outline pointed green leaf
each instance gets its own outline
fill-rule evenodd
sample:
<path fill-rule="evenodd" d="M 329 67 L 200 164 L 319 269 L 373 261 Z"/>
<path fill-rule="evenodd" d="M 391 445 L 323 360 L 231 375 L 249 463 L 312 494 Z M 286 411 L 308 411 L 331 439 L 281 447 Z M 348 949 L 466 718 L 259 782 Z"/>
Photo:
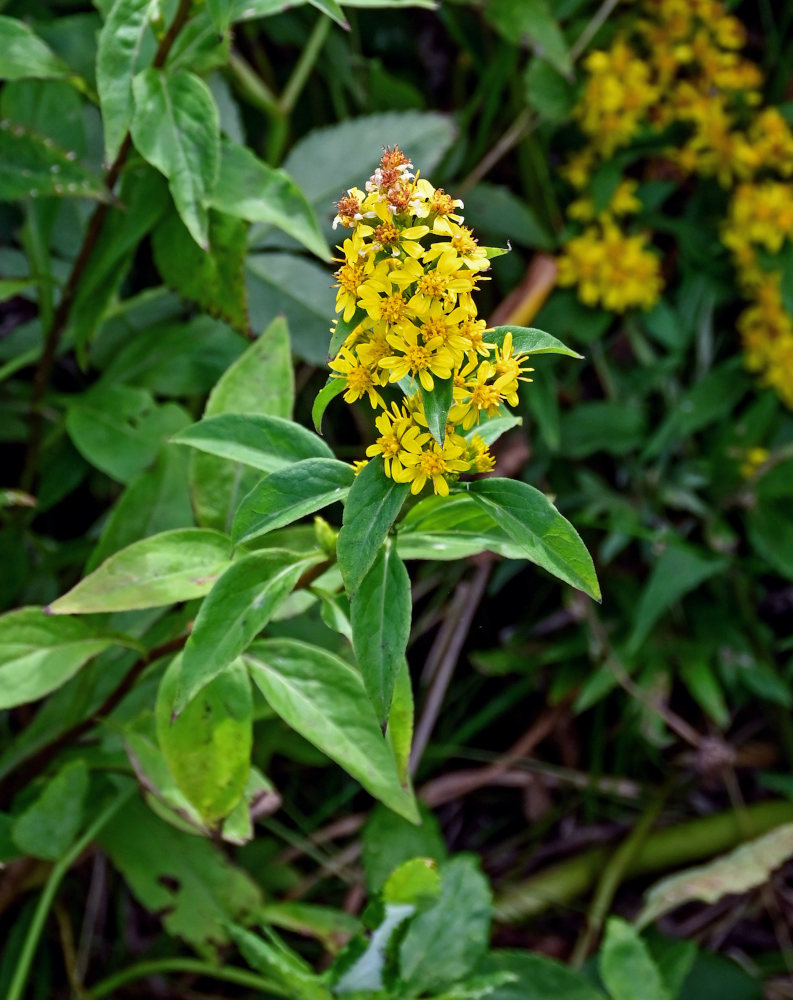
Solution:
<path fill-rule="evenodd" d="M 332 400 L 346 390 L 347 387 L 345 379 L 330 376 L 325 385 L 318 393 L 314 401 L 312 408 L 312 421 L 317 433 L 321 433 L 322 418 L 327 407 Z"/>
<path fill-rule="evenodd" d="M 78 759 L 65 765 L 45 785 L 39 796 L 18 816 L 12 828 L 12 838 L 17 847 L 24 853 L 40 859 L 55 861 L 64 854 L 74 841 L 82 825 L 84 804 L 89 786 L 89 772 L 84 760 Z"/>
<path fill-rule="evenodd" d="M 621 918 L 613 917 L 607 921 L 605 936 L 599 958 L 599 969 L 600 975 L 613 1000 L 673 1000 L 663 983 L 659 969 L 653 961 L 647 946 L 633 927 Z"/>
<path fill-rule="evenodd" d="M 445 438 L 448 415 L 453 399 L 454 378 L 443 379 L 435 378 L 433 391 L 429 391 L 420 385 L 420 390 L 424 406 L 424 410 L 430 432 L 438 443 L 443 445 Z"/>
<path fill-rule="evenodd" d="M 217 179 L 220 147 L 218 111 L 208 86 L 198 77 L 183 70 L 171 74 L 159 69 L 148 68 L 133 79 L 135 109 L 131 129 L 136 148 L 147 161 L 167 177 L 176 208 L 193 239 L 205 250 L 209 250 L 208 215 L 206 201 Z"/>
<path fill-rule="evenodd" d="M 38 700 L 61 686 L 81 669 L 83 665 L 99 653 L 113 645 L 135 645 L 123 636 L 110 633 L 78 619 L 49 617 L 42 608 L 25 607 L 0 615 L 0 710 Z"/>
<path fill-rule="evenodd" d="M 583 356 L 567 347 L 558 339 L 539 329 L 508 325 L 504 325 L 487 330 L 485 334 L 486 341 L 501 346 L 507 334 L 512 333 L 513 349 L 513 354 L 526 353 L 530 355 L 543 354 L 559 354 L 579 359 Z"/>
<path fill-rule="evenodd" d="M 226 413 L 215 416 L 210 416 L 182 430 L 171 439 L 173 443 L 187 445 L 200 451 L 246 465 L 264 472 L 271 473 L 288 467 L 297 462 L 312 458 L 332 459 L 332 452 L 322 439 L 298 424 L 279 417 L 249 414 Z"/>
<path fill-rule="evenodd" d="M 289 551 L 274 549 L 250 553 L 232 564 L 219 579 L 202 603 L 184 650 L 178 684 L 172 709 L 177 714 L 181 713 L 186 703 L 230 663 L 240 655 L 266 624 L 273 612 L 292 590 L 303 572 L 323 559 L 321 554 L 304 560 Z"/>
<path fill-rule="evenodd" d="M 218 32 L 224 32 L 228 26 L 233 12 L 234 0 L 207 0 L 207 7 L 213 22 Z"/>
<path fill-rule="evenodd" d="M 255 643 L 244 656 L 254 680 L 271 706 L 286 723 L 350 773 L 364 788 L 390 808 L 412 822 L 419 819 L 414 798 L 400 783 L 393 754 L 381 731 L 358 671 L 330 652 L 296 640 L 274 639 Z"/>
<path fill-rule="evenodd" d="M 229 925 L 227 930 L 250 966 L 264 975 L 275 979 L 280 985 L 273 991 L 280 995 L 287 991 L 287 995 L 297 1000 L 333 1000 L 332 994 L 325 988 L 319 976 L 315 974 L 307 962 L 296 952 L 282 944 L 274 944 L 239 926 Z"/>
<path fill-rule="evenodd" d="M 1 119 L 0 124 L 0 202 L 32 197 L 83 197 L 104 201 L 108 200 L 108 193 L 100 178 L 78 163 L 73 152 L 61 149 L 50 139 L 39 135 L 7 119 Z"/>
<path fill-rule="evenodd" d="M 296 239 L 323 260 L 330 260 L 330 254 L 314 213 L 304 194 L 294 183 L 285 171 L 272 167 L 261 160 L 248 148 L 234 143 L 227 142 L 222 145 L 219 173 L 216 184 L 209 197 L 209 204 L 220 211 L 249 221 L 273 225 Z"/>
<path fill-rule="evenodd" d="M 253 702 L 248 672 L 240 660 L 229 664 L 191 699 L 178 716 L 174 717 L 175 698 L 180 685 L 182 657 L 176 656 L 162 677 L 157 698 L 156 715 L 158 741 L 179 788 L 208 825 L 212 826 L 229 814 L 242 798 L 249 775 L 253 732 Z"/>
<path fill-rule="evenodd" d="M 142 56 L 154 47 L 154 36 L 150 29 L 150 22 L 160 0 L 115 0 L 99 34 L 96 69 L 97 83 L 105 136 L 105 153 L 108 163 L 115 158 L 132 121 L 133 112 L 132 79 L 142 63 Z"/>
<path fill-rule="evenodd" d="M 636 653 L 661 615 L 686 594 L 712 576 L 725 570 L 729 564 L 726 559 L 690 546 L 675 542 L 667 547 L 653 567 L 649 580 L 642 592 L 635 612 L 634 627 L 628 644 L 629 652 Z"/>
<path fill-rule="evenodd" d="M 156 404 L 151 393 L 144 389 L 112 383 L 108 380 L 102 380 L 74 400 L 69 406 L 66 416 L 66 428 L 73 443 L 82 456 L 94 466 L 120 482 L 127 483 L 147 467 L 153 463 L 168 438 L 185 426 L 190 418 L 184 409 L 173 403 Z"/>
<path fill-rule="evenodd" d="M 404 658 L 397 670 L 392 699 L 389 712 L 386 736 L 393 750 L 400 779 L 406 786 L 409 782 L 409 766 L 414 724 L 414 703 L 411 678 L 407 662 Z"/>
<path fill-rule="evenodd" d="M 523 482 L 496 478 L 488 478 L 470 484 L 469 494 L 518 545 L 524 557 L 547 570 L 555 576 L 600 601 L 600 589 L 591 557 L 575 529 L 559 512 L 544 494 Z"/>
<path fill-rule="evenodd" d="M 403 562 L 399 557 L 393 539 L 386 540 L 351 601 L 351 618 L 354 651 L 366 689 L 381 723 L 387 718 L 390 709 L 396 676 L 403 663 L 410 630 L 412 606 L 410 580 Z"/>
<path fill-rule="evenodd" d="M 202 596 L 210 591 L 215 581 L 230 564 L 230 542 L 227 536 L 211 530 L 187 528 L 164 532 L 136 542 L 114 554 L 68 592 L 50 605 L 48 611 L 54 615 L 120 611 L 161 606 Z"/>
<path fill-rule="evenodd" d="M 410 488 L 405 484 L 399 484 L 386 476 L 382 460 L 378 458 L 369 462 L 356 477 L 345 504 L 343 523 L 337 542 L 337 556 L 348 594 L 352 596 L 361 584 L 398 514 Z"/>
<path fill-rule="evenodd" d="M 403 559 L 422 559 L 455 560 L 488 550 L 512 559 L 523 558 L 521 549 L 491 515 L 487 512 L 466 493 L 458 493 L 445 497 L 429 495 L 411 508 L 398 526 L 397 533 L 398 550 Z"/>
<path fill-rule="evenodd" d="M 468 975 L 483 957 L 488 945 L 490 929 L 492 902 L 489 883 L 479 869 L 479 861 L 472 856 L 460 855 L 441 865 L 441 893 L 436 903 L 416 916 L 411 922 L 399 948 L 401 977 L 408 983 L 409 994 L 437 992 Z"/>
<path fill-rule="evenodd" d="M 209 249 L 205 251 L 198 247 L 175 211 L 166 215 L 152 234 L 152 247 L 155 263 L 165 284 L 176 292 L 180 297 L 196 304 L 207 313 L 222 320 L 245 336 L 249 333 L 246 287 L 244 277 L 244 263 L 247 251 L 247 227 L 242 221 L 230 215 L 211 211 L 209 219 Z"/>
<path fill-rule="evenodd" d="M 500 989 L 496 995 L 497 1000 L 605 1000 L 605 996 L 586 976 L 547 956 L 523 950 L 499 950 L 491 951 L 478 970 L 489 973 L 499 971 L 510 973 L 515 976 L 515 982 Z"/>
<path fill-rule="evenodd" d="M 69 69 L 55 54 L 33 31 L 27 24 L 15 18 L 0 15 L 0 36 L 2 43 L 0 50 L 0 79 L 9 80 L 28 78 L 58 78 L 73 75 Z"/>
<path fill-rule="evenodd" d="M 349 25 L 341 8 L 335 0 L 309 0 L 310 4 L 329 17 L 345 30 L 349 30 Z"/>
<path fill-rule="evenodd" d="M 312 513 L 342 499 L 347 495 L 354 477 L 352 469 L 347 465 L 334 459 L 310 458 L 273 473 L 263 480 L 242 500 L 234 519 L 231 536 L 236 544 L 245 543 L 265 533 L 289 524 L 307 514 Z"/>

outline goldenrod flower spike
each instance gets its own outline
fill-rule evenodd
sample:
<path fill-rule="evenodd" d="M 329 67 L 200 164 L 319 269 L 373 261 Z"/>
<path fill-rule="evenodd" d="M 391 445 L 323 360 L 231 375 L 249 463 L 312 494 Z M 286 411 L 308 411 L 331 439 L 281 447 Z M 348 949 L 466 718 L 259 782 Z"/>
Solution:
<path fill-rule="evenodd" d="M 412 164 L 397 146 L 385 151 L 377 169 L 361 189 L 352 187 L 339 201 L 334 225 L 352 231 L 339 248 L 336 309 L 345 324 L 359 320 L 330 365 L 333 377 L 345 380 L 344 400 L 352 404 L 365 397 L 378 413 L 375 423 L 380 436 L 365 452 L 370 459 L 381 455 L 386 475 L 418 492 L 431 482 L 434 493 L 448 496 L 450 484 L 462 474 L 490 472 L 495 462 L 482 436 L 465 437 L 483 418 L 497 416 L 504 402 L 517 405 L 518 381 L 529 381 L 526 355 L 513 355 L 511 334 L 500 347 L 487 342 L 486 323 L 478 318 L 474 296 L 490 265 L 487 248 L 481 247 L 460 213 L 463 203 L 414 173 Z M 452 401 L 445 431 L 437 440 L 430 433 L 423 403 L 428 394 L 439 391 L 437 382 L 452 383 Z M 381 390 L 407 386 L 403 399 L 388 405 Z M 355 462 L 356 474 L 366 462 Z"/>

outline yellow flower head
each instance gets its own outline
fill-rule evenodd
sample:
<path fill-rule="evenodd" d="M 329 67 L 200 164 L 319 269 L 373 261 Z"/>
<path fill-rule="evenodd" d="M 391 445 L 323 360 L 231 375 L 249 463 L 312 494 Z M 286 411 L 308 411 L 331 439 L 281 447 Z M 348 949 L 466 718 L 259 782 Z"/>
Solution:
<path fill-rule="evenodd" d="M 385 150 L 379 165 L 362 189 L 352 188 L 338 201 L 336 223 L 351 231 L 341 247 L 336 274 L 336 309 L 349 332 L 337 356 L 330 363 L 333 378 L 344 379 L 344 400 L 351 404 L 365 397 L 376 411 L 376 439 L 366 450 L 367 458 L 382 460 L 385 474 L 417 493 L 430 483 L 435 494 L 448 495 L 451 483 L 464 473 L 480 474 L 491 471 L 495 460 L 480 435 L 469 441 L 462 435 L 485 416 L 497 416 L 504 402 L 516 405 L 519 381 L 528 381 L 527 356 L 514 352 L 511 334 L 498 346 L 488 342 L 486 324 L 478 318 L 474 294 L 490 266 L 488 250 L 480 245 L 460 213 L 464 203 L 413 174 L 412 163 L 398 147 Z M 432 436 L 424 409 L 425 394 L 438 391 L 437 381 L 452 382 L 453 396 L 442 444 Z M 381 390 L 404 389 L 402 401 L 387 403 Z"/>

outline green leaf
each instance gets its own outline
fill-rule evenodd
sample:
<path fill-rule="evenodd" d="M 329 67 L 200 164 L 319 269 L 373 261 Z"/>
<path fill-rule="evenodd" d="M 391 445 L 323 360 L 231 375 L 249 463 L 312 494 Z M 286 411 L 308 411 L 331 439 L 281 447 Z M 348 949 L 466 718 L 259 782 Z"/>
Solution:
<path fill-rule="evenodd" d="M 262 161 L 249 148 L 233 143 L 227 142 L 222 144 L 219 173 L 216 184 L 209 197 L 209 204 L 222 212 L 245 220 L 274 226 L 296 239 L 323 260 L 330 260 L 330 254 L 313 210 L 305 196 L 284 170 L 274 168 Z"/>
<path fill-rule="evenodd" d="M 190 418 L 182 408 L 172 403 L 157 405 L 147 390 L 101 381 L 71 403 L 66 414 L 66 428 L 73 443 L 82 456 L 94 466 L 120 482 L 127 483 L 153 462 L 169 437 L 185 426 Z"/>
<path fill-rule="evenodd" d="M 725 413 L 730 412 L 750 387 L 749 377 L 736 359 L 711 370 L 677 401 L 667 417 L 648 443 L 641 458 L 650 459 L 660 454 L 678 439 L 686 438 L 707 426 L 723 419 Z"/>
<path fill-rule="evenodd" d="M 135 541 L 161 532 L 194 525 L 187 481 L 187 459 L 179 450 L 166 447 L 160 454 L 153 468 L 142 473 L 132 480 L 110 511 L 99 539 L 86 565 L 86 571 L 90 572 L 111 555 Z"/>
<path fill-rule="evenodd" d="M 428 899 L 432 900 L 440 896 L 441 880 L 437 863 L 430 857 L 415 857 L 405 862 L 390 874 L 382 888 L 382 896 L 385 903 L 390 904 L 409 903 L 417 905 Z"/>
<path fill-rule="evenodd" d="M 290 420 L 294 400 L 294 377 L 288 327 L 282 316 L 278 317 L 223 375 L 210 394 L 205 410 L 205 418 L 229 413 L 265 415 Z M 197 520 L 208 527 L 230 530 L 234 512 L 241 498 L 253 487 L 259 478 L 254 471 L 211 454 L 194 454 L 191 465 L 191 487 Z"/>
<path fill-rule="evenodd" d="M 274 934 L 270 932 L 271 938 L 275 939 L 276 943 L 271 943 L 239 926 L 229 926 L 227 930 L 250 966 L 266 976 L 276 979 L 280 985 L 278 993 L 288 991 L 287 995 L 297 1000 L 333 1000 L 332 995 L 324 986 L 320 977 L 315 974 L 309 965 L 299 954 L 276 939 Z"/>
<path fill-rule="evenodd" d="M 596 600 L 600 600 L 600 590 L 591 556 L 573 527 L 558 511 L 546 496 L 526 483 L 503 479 L 490 478 L 469 484 L 469 494 L 517 544 L 525 558 L 544 568 L 558 578 L 583 591 Z"/>
<path fill-rule="evenodd" d="M 113 645 L 130 644 L 124 637 L 107 632 L 80 620 L 50 617 L 41 608 L 27 607 L 12 611 L 0 616 L 0 710 L 38 700 L 61 686 L 75 674 L 94 656 Z"/>
<path fill-rule="evenodd" d="M 318 393 L 314 401 L 312 408 L 312 421 L 317 433 L 321 433 L 322 420 L 326 409 L 330 402 L 337 396 L 344 392 L 347 388 L 346 381 L 341 378 L 335 378 L 331 376 L 323 387 Z"/>
<path fill-rule="evenodd" d="M 157 698 L 156 713 L 158 741 L 179 788 L 210 827 L 228 815 L 242 798 L 248 779 L 253 736 L 253 703 L 249 677 L 241 660 L 229 664 L 198 692 L 183 708 L 178 717 L 174 717 L 175 699 L 181 686 L 180 677 L 182 658 L 178 656 L 172 660 L 161 681 Z"/>
<path fill-rule="evenodd" d="M 307 361 L 319 366 L 326 363 L 329 323 L 334 311 L 334 297 L 328 271 L 316 263 L 294 254 L 278 253 L 249 254 L 246 262 L 250 311 L 254 327 L 270 322 L 275 315 L 284 314 L 292 332 L 294 351 Z"/>
<path fill-rule="evenodd" d="M 403 664 L 410 631 L 412 606 L 410 580 L 403 562 L 398 556 L 394 539 L 386 539 L 351 601 L 351 619 L 354 649 L 365 687 L 380 721 L 385 721 L 389 714 L 396 677 Z"/>
<path fill-rule="evenodd" d="M 474 969 L 486 952 L 489 939 L 492 904 L 489 883 L 479 869 L 479 861 L 472 856 L 460 855 L 441 865 L 441 892 L 436 904 L 413 917 L 399 948 L 400 974 L 413 994 L 440 990 L 465 977 Z"/>
<path fill-rule="evenodd" d="M 218 32 L 224 32 L 230 23 L 234 5 L 234 0 L 207 0 L 207 7 L 213 22 Z"/>
<path fill-rule="evenodd" d="M 512 333 L 513 354 L 526 353 L 530 355 L 545 354 L 559 354 L 579 359 L 583 356 L 566 346 L 556 338 L 539 329 L 505 325 L 486 330 L 486 342 L 502 346 L 507 333 Z"/>
<path fill-rule="evenodd" d="M 367 315 L 366 311 L 358 306 L 349 320 L 344 320 L 343 315 L 339 316 L 332 329 L 332 334 L 330 343 L 328 349 L 328 360 L 335 358 L 347 338 L 366 317 Z"/>
<path fill-rule="evenodd" d="M 465 492 L 446 497 L 427 496 L 410 509 L 397 528 L 397 540 L 398 550 L 403 559 L 423 559 L 454 560 L 489 550 L 511 559 L 524 558 L 522 550 L 493 518 Z"/>
<path fill-rule="evenodd" d="M 424 410 L 430 432 L 438 443 L 443 445 L 446 433 L 446 425 L 453 398 L 454 378 L 443 379 L 435 378 L 433 391 L 429 391 L 420 385 L 420 390 L 424 406 Z"/>
<path fill-rule="evenodd" d="M 355 478 L 345 505 L 342 528 L 337 541 L 337 556 L 348 594 L 353 597 L 373 563 L 405 500 L 409 487 L 405 484 L 400 484 L 387 477 L 381 459 L 376 459 L 369 462 Z"/>
<path fill-rule="evenodd" d="M 78 759 L 65 765 L 45 785 L 41 793 L 16 819 L 11 832 L 14 843 L 25 854 L 45 860 L 54 861 L 61 857 L 73 843 L 82 825 L 84 804 L 89 785 L 89 774 L 85 761 Z"/>
<path fill-rule="evenodd" d="M 409 782 L 409 767 L 414 725 L 414 703 L 410 673 L 407 662 L 404 658 L 397 670 L 386 732 L 386 736 L 393 750 L 400 779 L 404 785 Z"/>
<path fill-rule="evenodd" d="M 370 894 L 380 893 L 391 874 L 403 863 L 417 857 L 430 858 L 439 863 L 447 859 L 447 849 L 438 821 L 433 812 L 423 804 L 419 804 L 422 825 L 415 825 L 381 805 L 376 806 L 370 813 L 362 833 L 362 857 L 367 887 Z"/>
<path fill-rule="evenodd" d="M 174 443 L 187 445 L 200 451 L 246 465 L 264 472 L 270 473 L 288 468 L 297 462 L 312 458 L 332 459 L 332 452 L 323 440 L 298 424 L 280 417 L 250 414 L 222 413 L 216 416 L 209 416 L 179 432 L 171 439 Z"/>
<path fill-rule="evenodd" d="M 69 69 L 55 54 L 33 31 L 26 23 L 11 17 L 0 16 L 0 38 L 4 39 L 0 53 L 0 79 L 9 80 L 28 78 L 59 78 L 73 75 Z"/>
<path fill-rule="evenodd" d="M 239 656 L 267 623 L 273 612 L 292 590 L 303 572 L 323 558 L 319 555 L 305 559 L 282 549 L 256 551 L 234 562 L 218 580 L 202 604 L 184 650 L 177 688 L 172 709 L 178 715 L 188 701 L 229 664 Z"/>
<path fill-rule="evenodd" d="M 172 74 L 150 67 L 132 80 L 135 108 L 131 129 L 135 146 L 144 158 L 167 177 L 176 208 L 193 239 L 205 250 L 209 249 L 208 214 L 206 202 L 218 176 L 220 148 L 218 111 L 207 85 L 197 76 L 182 70 Z"/>
<path fill-rule="evenodd" d="M 5 302 L 17 296 L 37 283 L 37 279 L 32 277 L 25 278 L 10 278 L 0 279 L 0 303 Z"/>
<path fill-rule="evenodd" d="M 130 127 L 133 116 L 132 79 L 153 47 L 154 39 L 150 31 L 150 22 L 158 6 L 158 0 L 115 0 L 99 34 L 96 67 L 97 85 L 104 129 L 106 159 L 109 163 L 115 158 Z"/>
<path fill-rule="evenodd" d="M 349 25 L 341 8 L 335 0 L 309 0 L 309 3 L 325 14 L 345 30 L 349 30 Z"/>
<path fill-rule="evenodd" d="M 294 902 L 272 902 L 262 907 L 258 915 L 263 924 L 277 927 L 318 940 L 331 955 L 339 951 L 340 941 L 360 932 L 362 928 L 360 920 L 351 914 L 333 907 L 318 904 Z"/>
<path fill-rule="evenodd" d="M 100 178 L 79 164 L 73 152 L 60 149 L 54 142 L 4 118 L 0 122 L 0 202 L 26 198 L 47 197 L 82 197 L 108 201 L 108 193 Z"/>
<path fill-rule="evenodd" d="M 511 415 L 485 419 L 464 435 L 469 442 L 476 436 L 480 436 L 486 445 L 491 445 L 509 430 L 517 426 L 522 426 L 523 418 Z"/>
<path fill-rule="evenodd" d="M 244 656 L 254 679 L 270 705 L 287 724 L 351 774 L 364 788 L 390 808 L 412 822 L 418 819 L 415 801 L 400 783 L 392 751 L 382 734 L 359 673 L 351 666 L 330 652 L 297 640 L 275 639 L 255 643 Z"/>
<path fill-rule="evenodd" d="M 260 414 L 289 420 L 292 415 L 295 394 L 288 326 L 283 317 L 276 317 L 266 328 L 261 335 L 222 376 L 210 394 L 205 411 L 205 416 L 214 416 L 223 413 Z"/>
<path fill-rule="evenodd" d="M 589 403 L 581 403 L 562 415 L 560 428 L 561 434 L 561 451 L 573 458 L 584 458 L 599 451 L 604 451 L 610 454 L 623 455 L 639 448 L 645 436 L 646 430 L 644 415 L 642 411 L 628 404 L 609 401 L 597 401 Z"/>
<path fill-rule="evenodd" d="M 652 959 L 658 967 L 663 982 L 672 998 L 677 998 L 697 958 L 698 950 L 696 942 L 687 940 L 679 940 L 663 937 L 659 934 L 651 934 L 646 941 L 651 953 Z"/>
<path fill-rule="evenodd" d="M 614 1000 L 673 1000 L 664 985 L 658 968 L 655 964 L 646 945 L 632 926 L 620 918 L 612 917 L 607 922 L 605 936 L 599 959 L 600 977 Z"/>
<path fill-rule="evenodd" d="M 760 557 L 766 561 L 777 572 L 788 579 L 793 580 L 793 523 L 791 519 L 793 504 L 788 500 L 770 500 L 762 499 L 748 512 L 747 521 L 748 534 L 751 544 Z"/>
<path fill-rule="evenodd" d="M 212 389 L 224 373 L 250 346 L 240 335 L 221 322 L 205 315 L 196 315 L 187 320 L 179 316 L 149 325 L 144 318 L 144 329 L 136 329 L 133 337 L 126 336 L 124 344 L 111 343 L 110 333 L 97 344 L 92 363 L 104 368 L 106 379 L 143 387 L 158 395 L 169 397 L 203 397 Z M 157 291 L 163 302 L 173 303 L 173 298 L 163 288 Z"/>
<path fill-rule="evenodd" d="M 572 63 L 564 36 L 552 12 L 552 5 L 546 0 L 490 0 L 484 11 L 485 16 L 508 42 L 514 45 L 516 41 L 529 43 L 537 52 L 542 55 L 561 73 L 567 75 L 572 72 Z"/>
<path fill-rule="evenodd" d="M 551 62 L 543 58 L 534 58 L 530 63 L 525 75 L 525 89 L 527 102 L 547 121 L 560 122 L 568 119 L 575 105 L 577 98 L 576 87 Z"/>
<path fill-rule="evenodd" d="M 493 950 L 476 971 L 487 973 L 501 971 L 513 974 L 517 978 L 514 983 L 503 985 L 490 995 L 493 1000 L 605 1000 L 604 994 L 599 990 L 583 975 L 544 955 L 526 951 L 508 950 Z"/>
<path fill-rule="evenodd" d="M 209 249 L 205 252 L 195 243 L 176 212 L 171 212 L 153 231 L 152 246 L 155 263 L 166 285 L 174 290 L 180 297 L 196 304 L 207 313 L 222 320 L 246 336 L 249 332 L 246 290 L 244 276 L 244 263 L 247 251 L 247 228 L 243 222 L 227 214 L 211 212 L 209 218 Z"/>
<path fill-rule="evenodd" d="M 234 517 L 232 535 L 235 545 L 249 542 L 265 533 L 289 524 L 307 514 L 312 513 L 346 497 L 354 478 L 353 470 L 345 463 L 326 458 L 309 458 L 272 473 L 258 484 L 242 501 Z"/>
<path fill-rule="evenodd" d="M 728 564 L 726 559 L 675 541 L 667 547 L 653 567 L 648 582 L 643 590 L 636 609 L 633 630 L 628 643 L 628 651 L 635 655 L 660 617 L 675 603 L 710 577 L 725 570 Z"/>
<path fill-rule="evenodd" d="M 212 530 L 187 528 L 164 532 L 136 542 L 111 556 L 93 572 L 49 606 L 48 612 L 55 615 L 121 611 L 162 606 L 203 596 L 210 591 L 215 581 L 228 568 L 230 543 L 228 537 Z"/>
<path fill-rule="evenodd" d="M 184 939 L 203 953 L 215 955 L 230 940 L 226 929 L 229 920 L 247 920 L 262 904 L 260 889 L 246 873 L 232 865 L 218 848 L 208 839 L 181 832 L 156 817 L 142 801 L 134 797 L 99 834 L 98 842 L 116 868 L 121 872 L 139 903 L 150 912 L 161 914 L 166 932 Z"/>

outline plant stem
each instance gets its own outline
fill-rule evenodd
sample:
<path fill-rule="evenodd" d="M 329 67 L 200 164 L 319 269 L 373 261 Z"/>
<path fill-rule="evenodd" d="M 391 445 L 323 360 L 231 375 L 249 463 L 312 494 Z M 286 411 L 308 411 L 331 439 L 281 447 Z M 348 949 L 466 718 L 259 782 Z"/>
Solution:
<path fill-rule="evenodd" d="M 60 301 L 53 317 L 32 382 L 31 417 L 25 462 L 20 480 L 20 488 L 26 492 L 30 491 L 35 481 L 41 447 L 43 416 L 41 403 L 49 385 L 59 344 L 66 329 L 79 284 L 96 247 L 108 211 L 111 206 L 111 197 L 107 200 L 99 203 L 90 218 L 83 241 L 63 290 Z M 179 33 L 190 18 L 192 0 L 180 0 L 179 6 L 170 27 L 161 41 L 154 56 L 153 65 L 157 69 L 163 66 Z M 104 185 L 111 196 L 132 148 L 131 137 L 127 132 L 116 157 L 104 178 Z"/>
<path fill-rule="evenodd" d="M 793 801 L 770 801 L 749 806 L 742 814 L 740 824 L 733 810 L 658 829 L 649 836 L 625 869 L 624 876 L 628 878 L 689 864 L 730 850 L 745 840 L 742 828 L 744 823 L 753 838 L 793 820 Z M 591 888 L 606 865 L 612 852 L 608 847 L 597 847 L 541 871 L 496 897 L 495 916 L 500 922 L 515 922 L 535 916 L 554 906 L 566 906 Z"/>
<path fill-rule="evenodd" d="M 39 899 L 18 960 L 6 1000 L 22 1000 L 30 969 L 47 916 L 61 882 L 71 866 L 103 827 L 131 796 L 135 790 L 133 786 L 120 793 L 99 815 L 85 832 L 53 867 Z"/>
<path fill-rule="evenodd" d="M 198 959 L 175 957 L 138 963 L 112 975 L 103 980 L 86 993 L 87 1000 L 99 1000 L 103 997 L 110 996 L 120 987 L 129 982 L 155 975 L 184 972 L 235 984 L 281 996 L 288 996 L 283 987 L 247 970 L 231 967 L 220 967 Z"/>

